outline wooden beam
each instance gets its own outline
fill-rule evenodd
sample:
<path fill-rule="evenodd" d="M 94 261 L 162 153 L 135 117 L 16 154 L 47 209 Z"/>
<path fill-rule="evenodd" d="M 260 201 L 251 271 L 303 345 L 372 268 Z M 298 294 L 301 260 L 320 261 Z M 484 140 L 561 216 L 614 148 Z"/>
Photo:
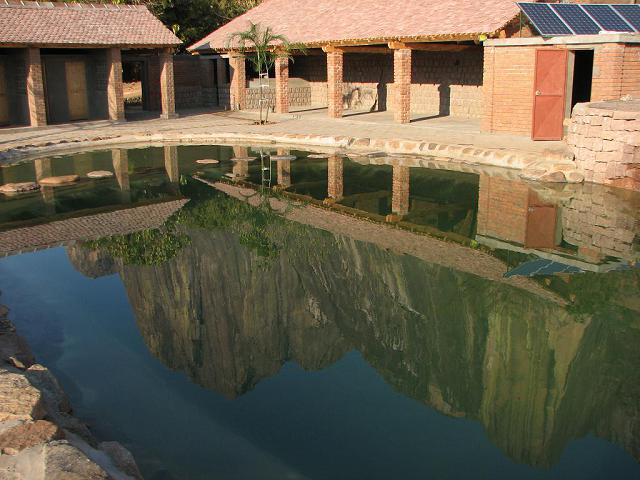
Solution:
<path fill-rule="evenodd" d="M 419 51 L 432 51 L 430 52 L 444 51 L 455 52 L 462 51 L 478 47 L 474 45 L 463 45 L 451 43 L 406 43 L 406 48 Z"/>

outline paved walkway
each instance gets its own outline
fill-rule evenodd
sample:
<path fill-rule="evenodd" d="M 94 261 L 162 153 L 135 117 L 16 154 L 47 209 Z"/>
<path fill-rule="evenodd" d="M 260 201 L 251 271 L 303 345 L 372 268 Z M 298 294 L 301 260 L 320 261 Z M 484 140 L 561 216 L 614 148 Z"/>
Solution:
<path fill-rule="evenodd" d="M 523 169 L 542 161 L 551 164 L 572 162 L 564 142 L 534 142 L 528 138 L 511 135 L 481 133 L 477 121 L 442 117 L 420 119 L 407 125 L 395 124 L 390 112 L 347 112 L 343 119 L 328 119 L 325 108 L 282 115 L 271 114 L 269 125 L 255 125 L 257 114 L 253 112 L 210 112 L 196 111 L 182 112 L 180 118 L 167 120 L 155 118 L 116 123 L 107 121 L 85 122 L 36 128 L 0 129 L 0 160 L 20 159 L 30 156 L 41 156 L 46 153 L 101 148 L 120 143 L 181 142 L 199 143 L 232 141 L 250 143 L 271 141 L 293 145 L 359 149 L 363 151 L 383 150 L 391 154 L 421 154 L 478 164 Z"/>

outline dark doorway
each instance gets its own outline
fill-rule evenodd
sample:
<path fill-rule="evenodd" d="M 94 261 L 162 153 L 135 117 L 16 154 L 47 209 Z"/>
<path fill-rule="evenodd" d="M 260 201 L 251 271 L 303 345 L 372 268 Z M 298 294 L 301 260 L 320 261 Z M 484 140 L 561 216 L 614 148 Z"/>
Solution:
<path fill-rule="evenodd" d="M 577 103 L 588 102 L 591 100 L 591 94 L 593 70 L 594 54 L 594 50 L 578 50 L 574 52 L 574 66 L 572 92 L 571 107 L 571 112 Z"/>
<path fill-rule="evenodd" d="M 128 109 L 136 109 L 140 110 L 145 109 L 145 95 L 146 83 L 145 75 L 146 73 L 145 62 L 141 60 L 128 60 L 122 62 L 123 72 L 123 89 L 125 105 Z"/>

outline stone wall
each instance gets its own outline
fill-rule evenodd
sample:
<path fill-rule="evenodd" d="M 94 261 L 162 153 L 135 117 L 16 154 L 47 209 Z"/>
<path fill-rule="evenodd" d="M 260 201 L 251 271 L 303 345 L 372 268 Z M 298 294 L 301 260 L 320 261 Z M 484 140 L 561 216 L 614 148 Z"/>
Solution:
<path fill-rule="evenodd" d="M 183 109 L 216 106 L 218 105 L 217 92 L 214 78 L 215 66 L 212 60 L 202 59 L 196 56 L 179 55 L 174 57 L 175 98 L 176 104 L 176 108 Z"/>
<path fill-rule="evenodd" d="M 574 152 L 577 168 L 585 176 L 585 181 L 616 186 L 631 189 L 640 190 L 640 101 L 579 104 L 574 108 L 567 138 L 567 143 Z"/>
<path fill-rule="evenodd" d="M 294 87 L 289 87 L 289 97 L 290 107 L 306 107 L 311 105 L 311 88 L 307 86 L 298 86 Z M 246 109 L 259 109 L 260 88 L 252 88 L 246 88 Z M 266 94 L 269 100 L 269 104 L 273 110 L 275 104 L 275 87 L 271 87 L 267 90 Z"/>

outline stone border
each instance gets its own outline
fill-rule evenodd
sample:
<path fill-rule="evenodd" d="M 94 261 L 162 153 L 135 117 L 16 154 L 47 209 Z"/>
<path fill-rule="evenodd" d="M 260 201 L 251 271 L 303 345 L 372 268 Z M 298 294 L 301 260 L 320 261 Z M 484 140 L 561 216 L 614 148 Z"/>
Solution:
<path fill-rule="evenodd" d="M 332 153 L 343 152 L 369 153 L 382 151 L 392 155 L 415 155 L 465 163 L 474 165 L 507 168 L 531 172 L 526 178 L 546 181 L 545 175 L 551 172 L 569 172 L 575 169 L 573 157 L 567 153 L 549 151 L 539 154 L 516 150 L 481 148 L 468 145 L 450 144 L 400 139 L 379 139 L 364 137 L 338 136 L 305 134 L 272 133 L 268 134 L 249 133 L 192 134 L 184 132 L 143 135 L 117 135 L 105 137 L 84 138 L 70 141 L 62 139 L 56 142 L 51 141 L 41 144 L 30 144 L 17 148 L 0 152 L 0 163 L 12 163 L 41 157 L 45 154 L 54 155 L 118 146 L 146 146 L 156 143 L 197 144 L 276 144 L 293 148 L 330 150 Z M 556 178 L 551 181 L 566 181 L 563 174 L 561 179 Z M 575 177 L 568 181 L 579 182 L 583 180 Z"/>

